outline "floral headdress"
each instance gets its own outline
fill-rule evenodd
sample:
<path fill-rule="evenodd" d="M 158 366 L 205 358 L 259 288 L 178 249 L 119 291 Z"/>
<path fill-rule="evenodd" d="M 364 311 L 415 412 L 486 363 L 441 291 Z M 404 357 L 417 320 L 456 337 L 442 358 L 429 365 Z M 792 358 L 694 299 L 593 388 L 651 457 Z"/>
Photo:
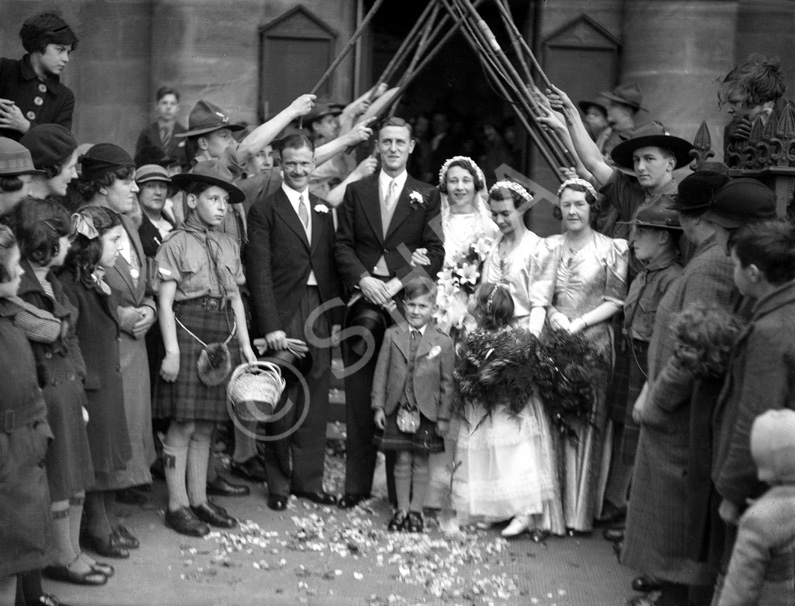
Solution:
<path fill-rule="evenodd" d="M 560 197 L 563 191 L 567 188 L 573 185 L 577 185 L 581 186 L 585 188 L 587 193 L 591 194 L 595 198 L 597 197 L 597 193 L 595 189 L 590 182 L 580 178 L 575 178 L 568 179 L 562 183 L 557 192 L 557 197 Z"/>
<path fill-rule="evenodd" d="M 439 173 L 439 185 L 440 189 L 444 189 L 447 171 L 449 170 L 451 164 L 458 161 L 468 162 L 474 170 L 477 176 L 484 185 L 484 188 L 486 182 L 484 174 L 480 168 L 471 158 L 464 156 L 454 156 L 454 157 L 447 159 L 442 166 Z"/>
<path fill-rule="evenodd" d="M 512 191 L 519 195 L 523 199 L 525 203 L 529 203 L 533 200 L 533 196 L 521 185 L 513 181 L 503 180 L 495 183 L 489 190 L 489 195 L 490 195 L 497 190 L 502 189 L 507 189 Z"/>

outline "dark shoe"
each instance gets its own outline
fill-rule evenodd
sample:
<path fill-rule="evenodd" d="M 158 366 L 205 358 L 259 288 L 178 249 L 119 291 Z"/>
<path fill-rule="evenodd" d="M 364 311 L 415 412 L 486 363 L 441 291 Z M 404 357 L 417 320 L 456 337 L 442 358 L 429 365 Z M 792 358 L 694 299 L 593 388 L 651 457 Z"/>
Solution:
<path fill-rule="evenodd" d="M 144 505 L 148 503 L 148 498 L 140 492 L 131 488 L 116 490 L 116 498 L 117 502 L 128 505 Z"/>
<path fill-rule="evenodd" d="M 219 474 L 212 482 L 208 482 L 206 488 L 206 494 L 212 496 L 239 497 L 248 496 L 250 493 L 250 489 L 248 486 L 235 484 L 231 483 Z"/>
<path fill-rule="evenodd" d="M 59 600 L 55 595 L 51 594 L 43 594 L 33 601 L 28 600 L 27 603 L 30 606 L 68 606 Z"/>
<path fill-rule="evenodd" d="M 624 528 L 607 528 L 602 532 L 604 539 L 616 543 L 623 541 L 625 532 Z"/>
<path fill-rule="evenodd" d="M 246 461 L 242 463 L 232 460 L 230 464 L 231 475 L 253 482 L 267 482 L 267 473 L 265 468 L 257 456 L 253 456 Z"/>
<path fill-rule="evenodd" d="M 337 503 L 337 497 L 324 491 L 320 491 L 318 492 L 294 492 L 295 495 L 301 498 L 305 498 L 318 504 L 325 505 L 332 505 Z"/>
<path fill-rule="evenodd" d="M 220 511 L 209 502 L 196 506 L 192 506 L 191 509 L 198 519 L 212 526 L 223 528 L 231 528 L 237 526 L 237 520 L 233 517 Z"/>
<path fill-rule="evenodd" d="M 424 528 L 424 524 L 422 514 L 414 511 L 410 511 L 406 517 L 403 527 L 410 533 L 419 533 L 423 532 Z"/>
<path fill-rule="evenodd" d="M 605 501 L 602 513 L 595 521 L 595 526 L 602 526 L 613 525 L 624 520 L 626 517 L 627 510 L 626 506 L 622 507 L 618 507 L 609 501 Z"/>
<path fill-rule="evenodd" d="M 363 495 L 351 494 L 346 494 L 338 501 L 338 507 L 342 509 L 349 509 L 354 507 L 369 497 Z"/>
<path fill-rule="evenodd" d="M 121 544 L 118 537 L 113 534 L 109 535 L 107 539 L 98 538 L 87 534 L 84 539 L 86 546 L 91 550 L 104 557 L 123 559 L 129 558 L 130 555 L 128 549 Z"/>
<path fill-rule="evenodd" d="M 267 506 L 271 509 L 275 511 L 284 511 L 287 507 L 288 498 L 282 495 L 270 495 L 267 500 Z"/>
<path fill-rule="evenodd" d="M 663 586 L 662 583 L 653 578 L 642 575 L 634 578 L 631 585 L 633 590 L 642 593 L 648 593 L 661 590 Z"/>
<path fill-rule="evenodd" d="M 406 511 L 402 510 L 397 510 L 392 517 L 388 523 L 387 530 L 391 532 L 395 532 L 400 531 L 404 528 L 408 515 Z"/>
<path fill-rule="evenodd" d="M 208 503 L 212 503 L 212 508 L 224 514 L 225 515 L 229 515 L 228 511 L 223 507 L 214 502 L 212 499 L 208 499 Z"/>
<path fill-rule="evenodd" d="M 549 536 L 551 532 L 536 528 L 530 531 L 530 535 L 533 542 L 538 543 L 544 543 Z"/>
<path fill-rule="evenodd" d="M 131 533 L 127 527 L 123 525 L 119 525 L 114 531 L 114 535 L 119 539 L 119 543 L 124 547 L 128 549 L 137 549 L 139 546 L 139 540 Z"/>
<path fill-rule="evenodd" d="M 203 537 L 211 532 L 209 526 L 200 521 L 188 507 L 182 507 L 175 511 L 167 510 L 165 516 L 165 522 L 166 526 L 183 535 L 197 537 Z"/>
<path fill-rule="evenodd" d="M 94 570 L 89 570 L 83 573 L 78 573 L 70 569 L 68 565 L 61 565 L 59 566 L 49 566 L 44 568 L 42 572 L 45 577 L 54 580 L 78 585 L 99 586 L 107 584 L 107 576 Z"/>
<path fill-rule="evenodd" d="M 154 462 L 150 468 L 150 472 L 153 477 L 159 480 L 165 480 L 165 473 L 163 461 L 161 457 Z"/>
<path fill-rule="evenodd" d="M 589 537 L 593 534 L 591 530 L 578 530 L 570 528 L 566 530 L 569 537 L 581 537 L 579 538 Z"/>

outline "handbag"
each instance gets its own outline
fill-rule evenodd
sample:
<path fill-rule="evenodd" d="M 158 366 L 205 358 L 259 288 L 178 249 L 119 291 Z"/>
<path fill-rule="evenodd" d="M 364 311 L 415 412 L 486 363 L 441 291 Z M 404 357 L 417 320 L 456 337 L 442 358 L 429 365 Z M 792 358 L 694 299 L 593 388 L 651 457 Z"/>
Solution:
<path fill-rule="evenodd" d="M 400 404 L 397 413 L 397 418 L 396 420 L 398 429 L 402 432 L 412 434 L 416 433 L 420 426 L 420 412 L 418 407 L 405 404 Z"/>

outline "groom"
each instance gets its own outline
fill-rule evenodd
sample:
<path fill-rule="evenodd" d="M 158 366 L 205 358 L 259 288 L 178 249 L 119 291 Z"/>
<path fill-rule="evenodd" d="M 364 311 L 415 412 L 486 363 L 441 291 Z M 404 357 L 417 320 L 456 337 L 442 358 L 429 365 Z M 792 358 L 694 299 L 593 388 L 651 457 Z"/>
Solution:
<path fill-rule="evenodd" d="M 440 221 L 440 196 L 437 188 L 408 176 L 406 165 L 414 146 L 410 126 L 403 118 L 391 117 L 381 123 L 376 146 L 381 158 L 381 173 L 348 185 L 340 210 L 335 252 L 338 269 L 350 300 L 345 322 L 346 329 L 363 325 L 363 318 L 376 316 L 376 322 L 383 330 L 394 321 L 386 309 L 395 307 L 386 285 L 394 278 L 405 280 L 419 274 L 435 280 L 445 258 Z M 363 351 L 351 337 L 341 342 L 346 374 L 356 367 L 355 371 L 345 376 L 347 442 L 345 494 L 339 502 L 340 508 L 351 508 L 370 495 L 377 450 L 372 444 L 374 426 L 371 399 L 373 376 L 383 332 L 377 331 L 375 347 Z M 394 483 L 390 482 L 390 500 L 394 500 Z M 389 461 L 386 468 L 391 472 Z"/>

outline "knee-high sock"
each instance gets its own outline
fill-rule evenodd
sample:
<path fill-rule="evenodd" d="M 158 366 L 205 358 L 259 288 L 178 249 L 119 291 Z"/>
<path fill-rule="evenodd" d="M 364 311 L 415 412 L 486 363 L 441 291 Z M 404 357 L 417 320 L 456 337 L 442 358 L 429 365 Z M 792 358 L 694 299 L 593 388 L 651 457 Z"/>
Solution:
<path fill-rule="evenodd" d="M 74 561 L 78 554 L 74 550 L 71 538 L 69 500 L 64 500 L 51 503 L 52 523 L 53 531 L 56 548 L 58 552 L 58 564 L 67 565 Z"/>
<path fill-rule="evenodd" d="M 233 459 L 240 464 L 247 461 L 258 454 L 257 449 L 256 435 L 257 421 L 245 422 L 238 419 L 237 422 L 233 423 L 234 429 L 235 443 Z M 238 426 L 238 422 L 243 427 L 242 431 Z"/>
<path fill-rule="evenodd" d="M 211 441 L 214 423 L 195 420 L 195 429 L 190 441 L 187 456 L 187 480 L 188 498 L 191 506 L 197 506 L 207 502 L 206 489 L 207 470 L 209 463 Z"/>
<path fill-rule="evenodd" d="M 81 552 L 81 548 L 79 543 L 80 529 L 83 510 L 85 499 L 85 493 L 81 492 L 74 495 L 69 501 L 70 508 L 69 511 L 70 538 L 74 553 L 78 556 Z"/>
<path fill-rule="evenodd" d="M 172 421 L 163 443 L 163 455 L 165 476 L 168 490 L 169 510 L 173 511 L 189 506 L 186 485 L 186 473 L 188 446 L 193 429 L 193 423 L 180 423 Z"/>
<path fill-rule="evenodd" d="M 105 500 L 103 492 L 91 491 L 86 494 L 85 508 L 87 519 L 87 529 L 89 534 L 94 537 L 106 540 L 112 531 L 105 509 Z"/>
<path fill-rule="evenodd" d="M 430 479 L 429 458 L 427 454 L 416 453 L 412 453 L 411 499 L 410 511 L 422 512 L 426 494 Z"/>
<path fill-rule="evenodd" d="M 408 511 L 411 498 L 412 453 L 405 451 L 400 451 L 397 454 L 394 472 L 397 506 L 399 510 Z"/>

